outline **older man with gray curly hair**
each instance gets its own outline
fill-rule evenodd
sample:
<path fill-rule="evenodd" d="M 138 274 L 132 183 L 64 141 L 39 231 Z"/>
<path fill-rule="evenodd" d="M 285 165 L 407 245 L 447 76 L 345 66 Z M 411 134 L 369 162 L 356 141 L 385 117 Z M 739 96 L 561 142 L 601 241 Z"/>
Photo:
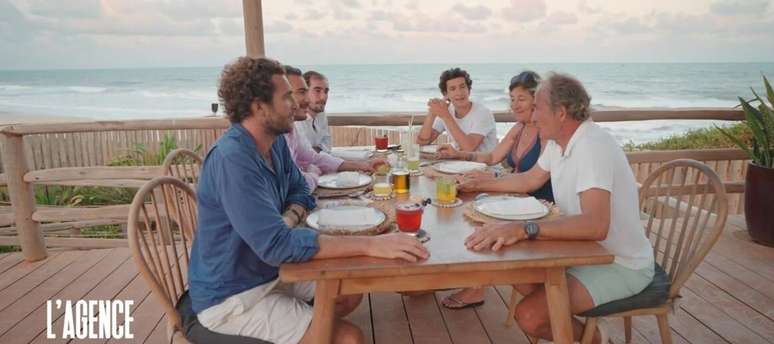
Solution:
<path fill-rule="evenodd" d="M 533 118 L 540 130 L 540 136 L 550 140 L 537 164 L 529 171 L 498 179 L 469 181 L 462 184 L 461 189 L 485 190 L 495 183 L 508 186 L 509 192 L 527 193 L 536 190 L 550 178 L 556 202 L 565 215 L 560 218 L 536 222 L 495 224 L 481 227 L 465 240 L 466 247 L 473 250 L 497 250 L 524 240 L 586 240 L 597 241 L 615 256 L 614 263 L 606 265 L 574 267 L 567 270 L 571 312 L 578 314 L 600 305 L 635 295 L 651 284 L 654 274 L 654 260 L 652 247 L 645 235 L 639 216 L 639 203 L 636 182 L 623 150 L 610 134 L 590 119 L 590 97 L 581 83 L 573 77 L 562 74 L 552 74 L 541 83 L 537 91 Z M 542 285 L 532 284 L 515 286 L 525 297 L 518 305 L 515 316 L 521 328 L 529 335 L 552 340 L 546 292 Z M 579 320 L 572 320 L 575 339 L 579 341 L 583 328 Z M 605 330 L 595 333 L 594 343 L 606 340 Z"/>

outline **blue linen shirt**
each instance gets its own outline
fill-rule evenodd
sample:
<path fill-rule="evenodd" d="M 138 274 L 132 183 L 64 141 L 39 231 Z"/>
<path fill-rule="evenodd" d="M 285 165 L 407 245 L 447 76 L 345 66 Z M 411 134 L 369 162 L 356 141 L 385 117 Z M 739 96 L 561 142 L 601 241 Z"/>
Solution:
<path fill-rule="evenodd" d="M 266 283 L 278 278 L 279 264 L 287 262 L 299 262 L 311 259 L 319 249 L 317 232 L 310 229 L 291 229 L 283 222 L 282 213 L 289 204 L 296 203 L 310 210 L 316 206 L 301 172 L 293 162 L 283 135 L 277 136 L 271 148 L 273 171 L 258 151 L 254 139 L 241 124 L 233 124 L 216 142 L 208 153 L 203 164 L 197 189 L 198 229 L 192 248 L 189 272 L 190 293 L 193 309 L 197 313 L 220 303 L 231 296 Z"/>

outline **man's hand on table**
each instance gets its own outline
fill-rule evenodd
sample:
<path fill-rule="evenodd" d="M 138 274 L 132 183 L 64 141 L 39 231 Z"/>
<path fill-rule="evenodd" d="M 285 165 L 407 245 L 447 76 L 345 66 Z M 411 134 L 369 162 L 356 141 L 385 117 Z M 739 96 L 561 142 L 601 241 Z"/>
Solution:
<path fill-rule="evenodd" d="M 369 243 L 366 252 L 367 256 L 392 259 L 398 258 L 410 262 L 416 262 L 425 259 L 429 257 L 429 253 L 423 244 L 413 236 L 408 235 L 404 233 L 391 233 L 391 234 L 369 237 Z"/>
<path fill-rule="evenodd" d="M 482 226 L 477 228 L 474 233 L 469 236 L 465 239 L 465 244 L 466 248 L 476 251 L 487 250 L 497 251 L 506 246 L 512 245 L 527 238 L 521 224 L 517 223 L 496 223 Z"/>

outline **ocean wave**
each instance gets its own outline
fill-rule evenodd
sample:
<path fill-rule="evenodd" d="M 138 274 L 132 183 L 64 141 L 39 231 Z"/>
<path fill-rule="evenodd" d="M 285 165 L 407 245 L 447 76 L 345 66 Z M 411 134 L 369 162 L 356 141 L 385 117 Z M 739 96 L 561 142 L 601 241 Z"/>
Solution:
<path fill-rule="evenodd" d="M 29 86 L 10 84 L 0 84 L 0 91 L 18 91 L 31 89 L 33 88 Z"/>
<path fill-rule="evenodd" d="M 107 88 L 102 87 L 84 86 L 68 86 L 64 89 L 77 93 L 101 93 L 107 91 Z"/>
<path fill-rule="evenodd" d="M 208 92 L 192 90 L 193 91 L 149 91 L 145 90 L 139 92 L 141 96 L 149 98 L 170 98 L 185 99 L 194 100 L 209 99 L 213 98 L 217 94 Z"/>

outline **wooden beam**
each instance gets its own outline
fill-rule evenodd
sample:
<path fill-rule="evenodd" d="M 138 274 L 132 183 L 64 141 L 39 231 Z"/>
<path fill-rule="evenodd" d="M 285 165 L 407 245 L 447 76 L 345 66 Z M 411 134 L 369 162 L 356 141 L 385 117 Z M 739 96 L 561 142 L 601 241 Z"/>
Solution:
<path fill-rule="evenodd" d="M 72 181 L 95 180 L 108 180 L 112 179 L 121 180 L 136 180 L 141 179 L 148 180 L 163 175 L 163 172 L 160 166 L 99 166 L 95 167 L 72 167 L 56 168 L 32 171 L 24 174 L 24 182 L 42 183 L 58 181 Z"/>
<path fill-rule="evenodd" d="M 662 110 L 642 109 L 608 110 L 592 111 L 592 118 L 597 122 L 611 122 L 657 120 L 724 120 L 735 121 L 744 120 L 743 111 L 724 108 L 703 108 L 701 109 L 676 109 Z M 405 126 L 414 114 L 414 125 L 421 125 L 425 117 L 425 112 L 382 112 L 380 113 L 336 113 L 328 114 L 329 125 L 336 126 L 356 125 L 361 126 Z M 496 122 L 507 123 L 514 122 L 513 115 L 508 112 L 499 111 L 494 113 Z"/>
<path fill-rule="evenodd" d="M 200 129 L 221 129 L 228 128 L 230 125 L 227 119 L 219 117 L 207 117 L 205 118 L 189 118 L 145 120 L 109 121 L 99 121 L 60 123 L 20 124 L 0 127 L 0 133 L 11 135 L 22 135 L 56 133 L 92 132 L 107 131 L 144 130 Z"/>
<path fill-rule="evenodd" d="M 4 126 L 0 128 L 0 133 L 11 135 L 23 135 L 57 133 L 141 130 L 205 129 L 224 129 L 230 126 L 228 119 L 217 117 L 189 118 L 148 120 L 102 121 L 63 123 L 20 124 Z M 739 110 L 720 108 L 705 108 L 703 109 L 681 109 L 659 110 L 636 109 L 618 110 L 605 110 L 592 112 L 592 118 L 598 122 L 622 121 L 659 120 L 669 119 L 676 120 L 725 120 L 736 121 L 744 119 L 743 113 Z M 328 115 L 329 125 L 334 126 L 406 126 L 413 113 L 415 117 L 414 124 L 419 125 L 424 119 L 424 112 L 382 112 L 378 113 L 333 113 Z M 514 122 L 513 117 L 509 112 L 495 112 L 495 118 L 497 122 Z"/>
<path fill-rule="evenodd" d="M 6 174 L 9 196 L 14 214 L 14 221 L 19 231 L 18 242 L 27 261 L 35 261 L 45 259 L 47 255 L 44 239 L 38 222 L 32 218 L 36 208 L 36 203 L 32 184 L 24 180 L 24 175 L 29 171 L 28 160 L 25 155 L 26 151 L 24 147 L 23 137 L 12 135 L 3 135 L 2 154 L 3 165 Z"/>
<path fill-rule="evenodd" d="M 264 39 L 262 12 L 262 5 L 261 0 L 243 0 L 243 9 L 245 32 L 246 52 L 248 57 L 257 58 L 265 56 Z"/>
<path fill-rule="evenodd" d="M 64 238 L 48 237 L 45 242 L 49 246 L 71 247 L 84 248 L 105 248 L 124 247 L 128 247 L 128 243 L 127 239 L 112 239 L 90 238 Z M 18 237 L 14 236 L 0 236 L 0 245 L 19 245 Z"/>
<path fill-rule="evenodd" d="M 648 151 L 627 152 L 626 155 L 630 164 L 657 162 L 665 162 L 677 159 L 692 159 L 700 161 L 714 161 L 737 160 L 749 160 L 748 154 L 742 150 L 737 148 L 723 148 L 721 149 L 710 149 L 678 150 Z"/>
<path fill-rule="evenodd" d="M 117 205 L 98 207 L 51 207 L 38 209 L 31 217 L 38 222 L 57 222 L 80 221 L 94 220 L 115 219 L 121 219 L 126 220 L 131 205 Z"/>

